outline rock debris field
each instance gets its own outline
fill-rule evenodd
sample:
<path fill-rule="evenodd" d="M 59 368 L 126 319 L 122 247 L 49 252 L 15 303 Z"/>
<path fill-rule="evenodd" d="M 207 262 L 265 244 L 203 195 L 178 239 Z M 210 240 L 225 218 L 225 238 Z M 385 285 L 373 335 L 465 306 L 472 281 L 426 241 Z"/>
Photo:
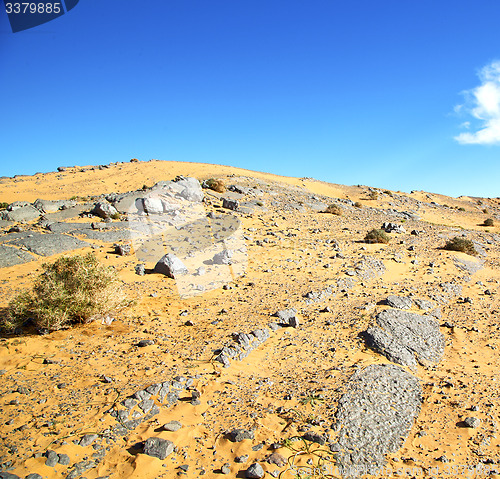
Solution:
<path fill-rule="evenodd" d="M 62 256 L 93 252 L 102 263 L 113 267 L 132 306 L 95 321 L 48 332 L 29 327 L 1 334 L 0 343 L 0 478 L 60 478 L 71 479 L 205 477 L 291 478 L 304 477 L 458 477 L 500 477 L 499 401 L 500 339 L 498 287 L 500 276 L 500 199 L 496 198 L 453 198 L 417 191 L 406 193 L 361 186 L 333 185 L 309 178 L 285 178 L 226 166 L 153 161 L 59 168 L 58 172 L 0 179 L 0 199 L 7 207 L 0 212 L 0 288 L 3 311 L 18 292 L 29 289 L 44 265 Z M 443 249 L 454 237 L 471 240 L 477 255 Z M 375 228 L 388 236 L 388 243 L 367 243 L 364 236 Z M 211 190 L 210 177 L 222 181 L 226 191 Z M 486 218 L 493 218 L 494 226 L 483 226 Z"/>

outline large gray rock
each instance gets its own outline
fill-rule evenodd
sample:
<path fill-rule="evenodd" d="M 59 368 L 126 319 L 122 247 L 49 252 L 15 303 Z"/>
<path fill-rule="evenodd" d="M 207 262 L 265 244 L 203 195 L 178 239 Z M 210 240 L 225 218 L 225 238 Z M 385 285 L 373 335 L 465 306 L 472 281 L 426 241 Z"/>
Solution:
<path fill-rule="evenodd" d="M 289 309 L 283 310 L 278 311 L 275 315 L 279 320 L 279 324 L 286 326 L 290 326 L 296 328 L 299 326 L 299 321 L 297 317 L 297 311 L 293 307 Z"/>
<path fill-rule="evenodd" d="M 236 200 L 225 198 L 223 198 L 222 201 L 222 207 L 230 210 L 235 211 L 238 209 L 239 205 L 238 201 Z"/>
<path fill-rule="evenodd" d="M 439 325 L 431 316 L 422 316 L 414 313 L 393 309 L 389 309 L 378 314 L 376 318 L 376 324 L 372 326 L 365 332 L 367 344 L 395 363 L 415 367 L 417 362 L 425 366 L 439 362 L 443 356 L 445 343 L 444 337 L 439 329 Z"/>
<path fill-rule="evenodd" d="M 203 201 L 204 195 L 201 186 L 199 182 L 196 178 L 188 177 L 175 182 L 177 187 L 181 187 L 179 195 L 183 198 L 189 201 L 198 202 Z"/>
<path fill-rule="evenodd" d="M 20 250 L 16 248 L 3 245 L 0 245 L 0 268 L 8 267 L 16 265 L 25 263 L 36 259 L 36 257 L 26 251 Z"/>
<path fill-rule="evenodd" d="M 175 279 L 176 276 L 187 274 L 188 270 L 182 261 L 178 258 L 172 253 L 168 253 L 159 260 L 155 266 L 154 271 L 158 273 L 163 274 L 171 278 Z"/>
<path fill-rule="evenodd" d="M 338 444 L 337 465 L 344 478 L 360 477 L 365 474 L 376 474 L 378 469 L 386 464 L 385 454 L 396 452 L 402 445 L 419 413 L 422 400 L 422 390 L 418 379 L 397 366 L 388 364 L 371 365 L 353 375 L 346 386 L 346 391 L 339 401 L 336 417 L 338 436 Z"/>
<path fill-rule="evenodd" d="M 175 446 L 173 442 L 161 438 L 155 437 L 151 437 L 146 440 L 144 444 L 143 453 L 156 458 L 163 460 L 169 455 L 173 452 Z"/>
<path fill-rule="evenodd" d="M 37 219 L 41 216 L 41 212 L 36 208 L 30 205 L 26 205 L 28 206 L 24 206 L 7 211 L 3 212 L 2 219 L 7 220 L 18 222 L 25 221 L 31 221 Z"/>
<path fill-rule="evenodd" d="M 101 202 L 96 204 L 95 205 L 94 207 L 91 211 L 91 213 L 102 218 L 109 218 L 117 214 L 118 212 L 116 208 L 112 205 L 108 203 Z"/>
<path fill-rule="evenodd" d="M 72 200 L 49 200 L 37 199 L 32 205 L 43 213 L 50 213 L 55 212 L 62 209 L 67 209 L 76 206 L 76 201 Z"/>
<path fill-rule="evenodd" d="M 90 245 L 86 242 L 64 234 L 50 233 L 44 234 L 36 232 L 21 233 L 16 239 L 9 241 L 9 243 L 19 246 L 23 246 L 33 253 L 44 256 L 49 256 L 67 251 L 78 249 Z"/>

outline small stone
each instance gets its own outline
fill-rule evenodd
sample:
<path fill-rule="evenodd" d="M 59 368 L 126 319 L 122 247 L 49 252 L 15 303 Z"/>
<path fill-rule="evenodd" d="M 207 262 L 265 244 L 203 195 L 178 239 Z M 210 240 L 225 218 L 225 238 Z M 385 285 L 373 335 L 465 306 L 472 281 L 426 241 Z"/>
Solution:
<path fill-rule="evenodd" d="M 70 464 L 70 459 L 68 455 L 66 454 L 59 454 L 59 463 L 66 466 Z"/>
<path fill-rule="evenodd" d="M 468 417 L 464 419 L 464 421 L 465 425 L 470 428 L 478 428 L 480 425 L 481 421 L 479 418 L 473 417 Z"/>
<path fill-rule="evenodd" d="M 178 258 L 172 253 L 168 253 L 159 260 L 155 266 L 154 271 L 157 273 L 163 274 L 173 279 L 177 276 L 183 275 L 188 273 L 188 270 L 182 261 Z"/>
<path fill-rule="evenodd" d="M 221 473 L 226 475 L 231 473 L 231 469 L 229 464 L 227 463 L 221 467 Z"/>
<path fill-rule="evenodd" d="M 233 442 L 240 442 L 246 439 L 250 439 L 253 440 L 254 438 L 254 433 L 255 432 L 244 429 L 235 429 L 227 433 L 228 438 Z"/>
<path fill-rule="evenodd" d="M 287 461 L 285 457 L 280 454 L 276 452 L 275 452 L 269 456 L 266 461 L 270 464 L 273 464 L 279 467 L 284 467 L 287 463 Z"/>
<path fill-rule="evenodd" d="M 83 447 L 86 447 L 90 445 L 97 439 L 98 435 L 96 434 L 86 434 L 88 435 L 84 435 L 79 442 L 79 445 Z"/>
<path fill-rule="evenodd" d="M 165 424 L 164 423 L 163 429 L 167 431 L 174 432 L 175 432 L 182 428 L 182 424 L 178 421 L 173 420 Z"/>
<path fill-rule="evenodd" d="M 264 469 L 262 467 L 259 463 L 253 463 L 245 472 L 245 477 L 255 479 L 259 479 L 263 477 L 264 477 L 265 473 Z"/>
<path fill-rule="evenodd" d="M 156 344 L 155 343 L 155 341 L 150 339 L 145 339 L 147 340 L 142 340 L 137 343 L 137 346 L 140 347 L 145 347 Z"/>
<path fill-rule="evenodd" d="M 238 463 L 244 463 L 248 461 L 249 457 L 249 455 L 243 455 L 235 457 L 235 462 Z"/>
<path fill-rule="evenodd" d="M 145 265 L 143 264 L 137 264 L 135 267 L 135 273 L 140 276 L 144 276 L 145 274 Z"/>
<path fill-rule="evenodd" d="M 144 444 L 143 453 L 153 457 L 160 458 L 158 459 L 163 460 L 169 455 L 173 452 L 175 446 L 173 442 L 156 437 L 151 437 L 146 440 Z"/>
<path fill-rule="evenodd" d="M 31 473 L 24 478 L 27 479 L 42 479 L 44 478 L 40 475 L 36 473 Z M 4 477 L 1 475 L 0 473 L 0 477 Z M 7 475 L 5 479 L 8 479 Z M 17 477 L 16 475 L 15 477 Z"/>
<path fill-rule="evenodd" d="M 59 457 L 58 455 L 55 451 L 49 450 L 48 452 L 47 450 L 46 456 L 47 458 L 45 464 L 46 465 L 50 467 L 55 467 L 56 463 L 57 465 L 59 461 Z"/>

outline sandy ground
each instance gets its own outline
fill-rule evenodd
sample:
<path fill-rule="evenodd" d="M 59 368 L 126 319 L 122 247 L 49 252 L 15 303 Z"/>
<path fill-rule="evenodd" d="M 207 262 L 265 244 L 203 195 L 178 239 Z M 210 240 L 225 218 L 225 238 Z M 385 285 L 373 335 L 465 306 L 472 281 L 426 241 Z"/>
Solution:
<path fill-rule="evenodd" d="M 453 198 L 422 192 L 403 193 L 378 191 L 378 199 L 370 199 L 368 187 L 332 185 L 315 180 L 290 178 L 214 165 L 152 161 L 114 164 L 108 168 L 74 167 L 64 172 L 0 180 L 0 202 L 79 198 L 133 190 L 181 175 L 204 179 L 212 177 L 223 178 L 227 184 L 259 185 L 264 210 L 240 216 L 249 257 L 246 273 L 230 282 L 227 289 L 220 288 L 191 298 L 180 299 L 175 281 L 157 274 L 135 275 L 136 257 L 115 255 L 111 244 L 103 244 L 93 250 L 102 262 L 116 267 L 126 293 L 137 304 L 117 314 L 111 324 L 96 322 L 40 336 L 34 333 L 0 338 L 0 426 L 0 464 L 20 478 L 35 472 L 46 478 L 64 478 L 75 463 L 98 458 L 97 466 L 75 477 L 102 478 L 221 477 L 224 464 L 230 468 L 227 477 L 245 477 L 244 471 L 254 462 L 260 463 L 269 477 L 293 478 L 298 467 L 315 465 L 315 454 L 295 454 L 293 447 L 305 449 L 300 441 L 289 446 L 286 440 L 310 430 L 334 439 L 333 423 L 336 403 L 348 378 L 360 367 L 389 361 L 366 347 L 359 334 L 366 329 L 390 293 L 431 300 L 443 282 L 460 284 L 462 291 L 435 304 L 442 309 L 441 330 L 446 339 L 445 355 L 438 365 L 413 372 L 421 381 L 424 393 L 422 410 L 402 448 L 387 458 L 392 472 L 378 477 L 402 477 L 500 477 L 487 471 L 500 468 L 499 403 L 500 340 L 498 286 L 500 278 L 500 228 L 480 226 L 487 217 L 500 217 L 499 199 Z M 100 434 L 117 423 L 108 413 L 112 406 L 140 389 L 179 376 L 193 378 L 193 385 L 201 394 L 199 405 L 191 405 L 189 391 L 184 391 L 178 404 L 163 409 L 128 435 L 113 442 Z M 212 361 L 214 351 L 230 341 L 232 333 L 266 327 L 275 311 L 291 307 L 299 310 L 300 328 L 281 328 L 242 361 L 233 361 L 228 369 Z M 356 277 L 352 287 L 308 305 L 303 296 L 350 277 L 348 273 L 365 254 L 381 260 L 387 269 L 383 275 L 365 279 Z M 40 261 L 0 269 L 0 306 L 5 306 L 17 292 L 28 287 L 43 268 Z M 323 214 L 310 208 L 283 208 L 284 204 L 296 204 L 313 197 L 326 204 L 335 197 L 361 203 L 340 216 Z M 405 226 L 406 234 L 392 234 L 389 245 L 366 244 L 362 241 L 367 231 L 378 226 L 385 219 Z M 446 239 L 463 234 L 481 244 L 485 253 L 477 258 L 441 249 Z M 141 442 L 152 436 L 170 439 L 177 447 L 164 461 L 141 453 Z M 49 449 L 70 456 L 70 465 L 48 466 L 43 453 Z M 255 429 L 255 438 L 233 443 L 224 434 L 234 428 Z M 383 211 L 414 211 L 421 219 L 400 221 Z M 473 274 L 455 266 L 459 260 L 480 262 L 481 269 Z M 289 461 L 285 466 L 265 462 L 274 451 L 273 444 L 281 445 L 276 451 Z M 98 433 L 96 443 L 85 447 L 75 444 L 84 434 Z M 175 419 L 183 424 L 177 432 L 164 431 L 160 426 Z M 471 415 L 482 420 L 478 428 L 464 427 L 462 421 Z M 207 212 L 220 210 L 218 195 L 208 197 Z M 142 348 L 135 346 L 141 339 L 154 339 L 155 344 Z M 413 228 L 422 232 L 417 236 L 408 234 Z M 244 462 L 235 461 L 239 456 L 248 456 Z"/>

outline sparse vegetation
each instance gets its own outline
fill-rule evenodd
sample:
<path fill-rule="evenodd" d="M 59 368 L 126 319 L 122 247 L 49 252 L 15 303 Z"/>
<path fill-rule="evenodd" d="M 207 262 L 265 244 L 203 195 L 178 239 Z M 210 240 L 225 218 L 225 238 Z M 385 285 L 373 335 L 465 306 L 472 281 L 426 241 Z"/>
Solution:
<path fill-rule="evenodd" d="M 333 214 L 338 216 L 342 216 L 343 213 L 341 207 L 335 204 L 330 204 L 324 211 L 324 213 L 328 213 Z"/>
<path fill-rule="evenodd" d="M 460 207 L 459 206 L 458 211 L 465 212 L 466 211 L 464 207 Z"/>
<path fill-rule="evenodd" d="M 6 330 L 12 330 L 21 326 L 30 318 L 38 329 L 47 331 L 56 330 L 73 323 L 87 323 L 129 304 L 121 292 L 114 269 L 101 264 L 93 254 L 89 253 L 85 255 L 65 256 L 61 257 L 53 263 L 43 265 L 44 271 L 35 281 L 32 291 L 25 291 L 16 296 L 10 303 L 1 321 L 2 328 Z"/>
<path fill-rule="evenodd" d="M 210 189 L 217 192 L 222 193 L 226 191 L 226 188 L 224 183 L 223 180 L 211 178 L 204 181 L 203 180 L 202 186 L 203 188 Z"/>
<path fill-rule="evenodd" d="M 384 190 L 384 194 L 389 195 L 387 196 L 393 197 L 393 193 L 392 192 L 388 190 Z"/>
<path fill-rule="evenodd" d="M 9 203 L 5 202 L 0 202 L 0 210 L 5 210 L 9 205 Z"/>
<path fill-rule="evenodd" d="M 354 203 L 354 206 L 357 208 L 362 208 L 362 204 L 358 201 Z"/>
<path fill-rule="evenodd" d="M 372 230 L 368 232 L 364 239 L 366 243 L 380 243 L 385 244 L 389 243 L 390 239 L 390 238 L 383 230 L 379 229 L 372 229 Z"/>
<path fill-rule="evenodd" d="M 488 209 L 485 208 L 481 211 L 483 211 L 483 213 L 488 214 Z"/>
<path fill-rule="evenodd" d="M 119 220 L 121 218 L 121 214 L 118 212 L 114 213 L 110 216 L 110 217 L 115 220 Z"/>
<path fill-rule="evenodd" d="M 483 224 L 484 226 L 488 226 L 489 227 L 494 226 L 494 222 L 493 218 L 489 218 L 485 220 Z"/>
<path fill-rule="evenodd" d="M 447 241 L 444 247 L 445 250 L 456 251 L 463 252 L 472 255 L 477 255 L 477 252 L 472 241 L 468 239 L 460 237 L 455 237 L 451 240 Z"/>

